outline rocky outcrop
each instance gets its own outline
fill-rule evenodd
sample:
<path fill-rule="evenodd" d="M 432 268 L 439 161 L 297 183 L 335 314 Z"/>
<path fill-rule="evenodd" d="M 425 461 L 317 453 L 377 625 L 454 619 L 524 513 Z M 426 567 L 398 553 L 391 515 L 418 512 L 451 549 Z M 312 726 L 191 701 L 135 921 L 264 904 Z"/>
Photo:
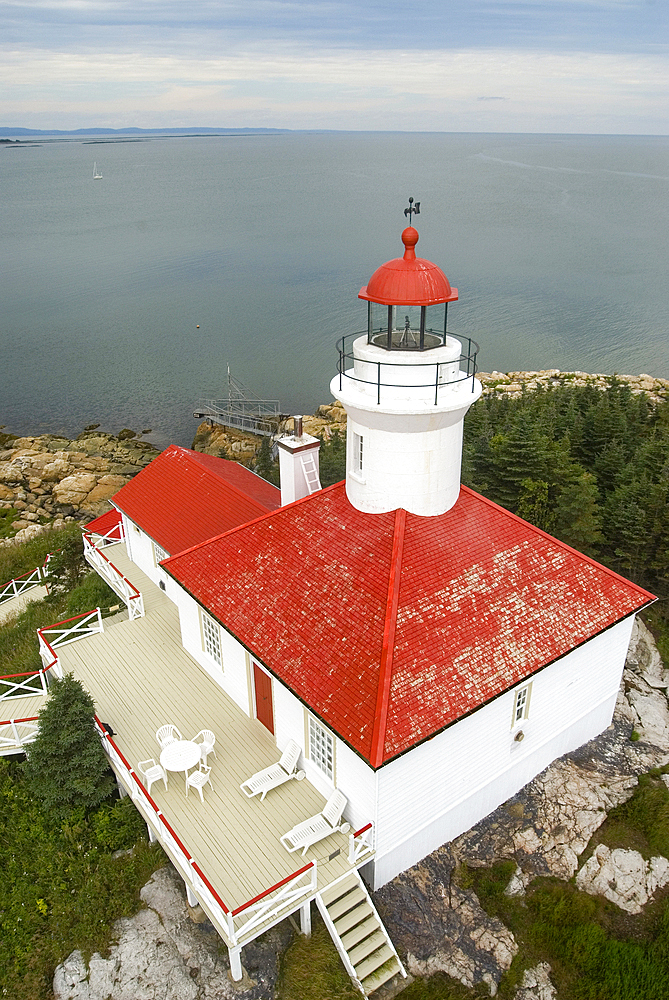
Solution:
<path fill-rule="evenodd" d="M 406 954 L 408 970 L 414 975 L 427 976 L 441 971 L 470 987 L 480 983 L 487 986 L 491 995 L 495 995 L 501 975 L 509 968 L 518 948 L 512 933 L 497 919 L 489 916 L 481 907 L 475 894 L 459 887 L 455 881 L 456 861 L 448 846 L 429 856 L 376 893 L 375 902 L 393 941 Z"/>
<path fill-rule="evenodd" d="M 147 907 L 133 917 L 119 920 L 116 925 L 116 943 L 112 946 L 108 958 L 95 952 L 87 963 L 79 951 L 73 952 L 56 970 L 52 988 L 56 1000 L 174 1000 L 256 1000 L 273 996 L 278 970 L 278 953 L 285 948 L 291 935 L 284 924 L 244 949 L 243 956 L 246 975 L 241 984 L 233 984 L 228 975 L 229 966 L 218 936 L 207 920 L 195 922 L 187 905 L 182 880 L 171 866 L 157 871 L 140 893 Z"/>
<path fill-rule="evenodd" d="M 638 914 L 658 889 L 663 887 L 669 883 L 669 862 L 665 857 L 658 856 L 646 861 L 638 851 L 617 848 L 613 850 L 600 843 L 577 874 L 576 881 L 578 888 L 592 895 L 601 895 L 613 902 L 619 907 L 629 913 Z"/>
<path fill-rule="evenodd" d="M 555 369 L 537 371 L 512 371 L 505 373 L 495 371 L 491 373 L 477 372 L 477 377 L 483 385 L 484 395 L 504 395 L 514 398 L 521 396 L 524 392 L 565 385 L 580 386 L 591 386 L 603 392 L 610 387 L 612 376 L 603 374 L 591 374 L 579 371 L 565 372 Z M 628 385 L 634 394 L 646 393 L 652 403 L 658 403 L 669 397 L 669 380 L 658 378 L 645 374 L 636 376 L 624 375 L 616 375 L 617 380 Z"/>
<path fill-rule="evenodd" d="M 514 996 L 514 1000 L 556 1000 L 557 992 L 550 979 L 551 966 L 547 963 L 540 963 L 536 966 L 524 971 L 521 986 Z"/>
<path fill-rule="evenodd" d="M 76 520 L 86 521 L 109 509 L 108 499 L 158 454 L 158 450 L 148 443 L 130 436 L 132 432 L 116 436 L 95 430 L 83 433 L 73 440 L 51 435 L 17 438 L 3 436 L 3 447 L 0 451 L 0 508 L 17 510 L 19 517 L 13 521 L 14 539 L 6 539 L 4 544 L 25 541 L 49 527 L 60 527 L 64 522 Z"/>

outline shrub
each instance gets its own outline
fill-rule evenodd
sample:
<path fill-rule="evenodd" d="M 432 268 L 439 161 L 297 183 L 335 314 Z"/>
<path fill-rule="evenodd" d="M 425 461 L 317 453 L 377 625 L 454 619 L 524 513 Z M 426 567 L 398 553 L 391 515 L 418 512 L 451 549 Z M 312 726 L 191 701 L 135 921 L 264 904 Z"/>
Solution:
<path fill-rule="evenodd" d="M 94 726 L 94 702 L 79 681 L 71 675 L 67 675 L 52 686 L 49 698 L 39 714 L 39 730 L 35 741 L 29 745 L 27 752 L 26 774 L 31 792 L 41 803 L 46 812 L 60 819 L 73 808 L 80 807 L 87 810 L 99 805 L 113 793 L 114 783 L 98 734 Z"/>

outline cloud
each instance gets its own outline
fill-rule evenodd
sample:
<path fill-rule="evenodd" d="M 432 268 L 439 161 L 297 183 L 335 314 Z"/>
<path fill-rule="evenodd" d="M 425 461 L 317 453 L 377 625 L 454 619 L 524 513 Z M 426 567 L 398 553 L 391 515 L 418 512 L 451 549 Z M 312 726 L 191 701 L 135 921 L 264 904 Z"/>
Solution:
<path fill-rule="evenodd" d="M 41 114 L 56 115 L 61 127 L 77 127 L 83 124 L 117 125 L 120 116 L 132 116 L 120 124 L 136 124 L 139 115 L 147 125 L 277 126 L 293 128 L 367 128 L 456 131 L 658 132 L 666 130 L 669 71 L 662 58 L 647 56 L 615 56 L 593 53 L 556 54 L 498 49 L 473 49 L 446 53 L 436 50 L 398 52 L 334 49 L 319 51 L 292 45 L 256 46 L 246 51 L 199 59 L 142 52 L 85 54 L 69 52 L 6 52 L 0 66 L 0 79 L 5 95 L 5 116 L 11 124 L 31 124 L 25 119 L 39 105 Z"/>

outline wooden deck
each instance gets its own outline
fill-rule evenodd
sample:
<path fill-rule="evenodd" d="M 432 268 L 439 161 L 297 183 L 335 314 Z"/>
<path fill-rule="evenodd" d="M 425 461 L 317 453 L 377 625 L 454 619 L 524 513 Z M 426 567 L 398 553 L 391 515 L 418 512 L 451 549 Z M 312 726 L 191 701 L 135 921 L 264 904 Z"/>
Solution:
<path fill-rule="evenodd" d="M 258 721 L 248 718 L 182 647 L 177 607 L 126 557 L 124 544 L 106 548 L 104 553 L 143 594 L 146 616 L 129 622 L 124 614 L 105 621 L 105 631 L 57 649 L 63 669 L 79 678 L 95 700 L 98 717 L 115 729 L 115 743 L 134 769 L 139 761 L 159 757 L 160 749 L 154 734 L 163 723 L 174 723 L 186 739 L 206 728 L 216 733 L 216 756 L 210 755 L 213 787 L 205 786 L 203 805 L 196 790 L 186 798 L 184 774 L 170 772 L 167 792 L 161 781 L 154 784 L 150 795 L 230 910 L 260 895 L 312 859 L 318 859 L 318 890 L 350 871 L 347 836 L 337 833 L 311 848 L 303 859 L 300 851 L 289 855 L 278 838 L 300 821 L 321 810 L 325 800 L 307 780 L 289 782 L 269 793 L 263 804 L 256 798 L 249 801 L 238 785 L 256 771 L 278 760 L 279 754 L 274 739 Z"/>
<path fill-rule="evenodd" d="M 37 600 L 42 600 L 47 594 L 46 586 L 38 585 L 27 590 L 23 593 L 4 602 L 0 607 L 0 624 L 4 624 L 12 618 L 17 616 L 23 612 L 28 603 Z"/>

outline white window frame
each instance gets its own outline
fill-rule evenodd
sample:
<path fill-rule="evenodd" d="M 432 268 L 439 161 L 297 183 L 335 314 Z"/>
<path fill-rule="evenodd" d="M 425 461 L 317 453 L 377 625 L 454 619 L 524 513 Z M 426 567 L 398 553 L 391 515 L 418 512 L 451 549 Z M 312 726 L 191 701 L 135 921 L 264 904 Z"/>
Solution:
<path fill-rule="evenodd" d="M 221 632 L 220 625 L 209 615 L 205 612 L 201 611 L 200 616 L 202 647 L 205 653 L 218 667 L 223 668 L 221 641 Z"/>
<path fill-rule="evenodd" d="M 523 724 L 529 715 L 532 686 L 532 681 L 516 689 L 514 693 L 514 698 L 512 720 L 512 730 Z"/>
<path fill-rule="evenodd" d="M 364 482 L 364 435 L 360 434 L 352 430 L 351 446 L 350 473 L 359 481 Z"/>
<path fill-rule="evenodd" d="M 315 718 L 311 714 L 307 714 L 307 740 L 308 758 L 321 772 L 326 778 L 334 784 L 335 776 L 335 740 L 333 735 Z"/>
<path fill-rule="evenodd" d="M 157 568 L 159 567 L 159 563 L 163 560 L 169 558 L 170 554 L 159 545 L 155 542 L 152 542 L 154 561 Z"/>

